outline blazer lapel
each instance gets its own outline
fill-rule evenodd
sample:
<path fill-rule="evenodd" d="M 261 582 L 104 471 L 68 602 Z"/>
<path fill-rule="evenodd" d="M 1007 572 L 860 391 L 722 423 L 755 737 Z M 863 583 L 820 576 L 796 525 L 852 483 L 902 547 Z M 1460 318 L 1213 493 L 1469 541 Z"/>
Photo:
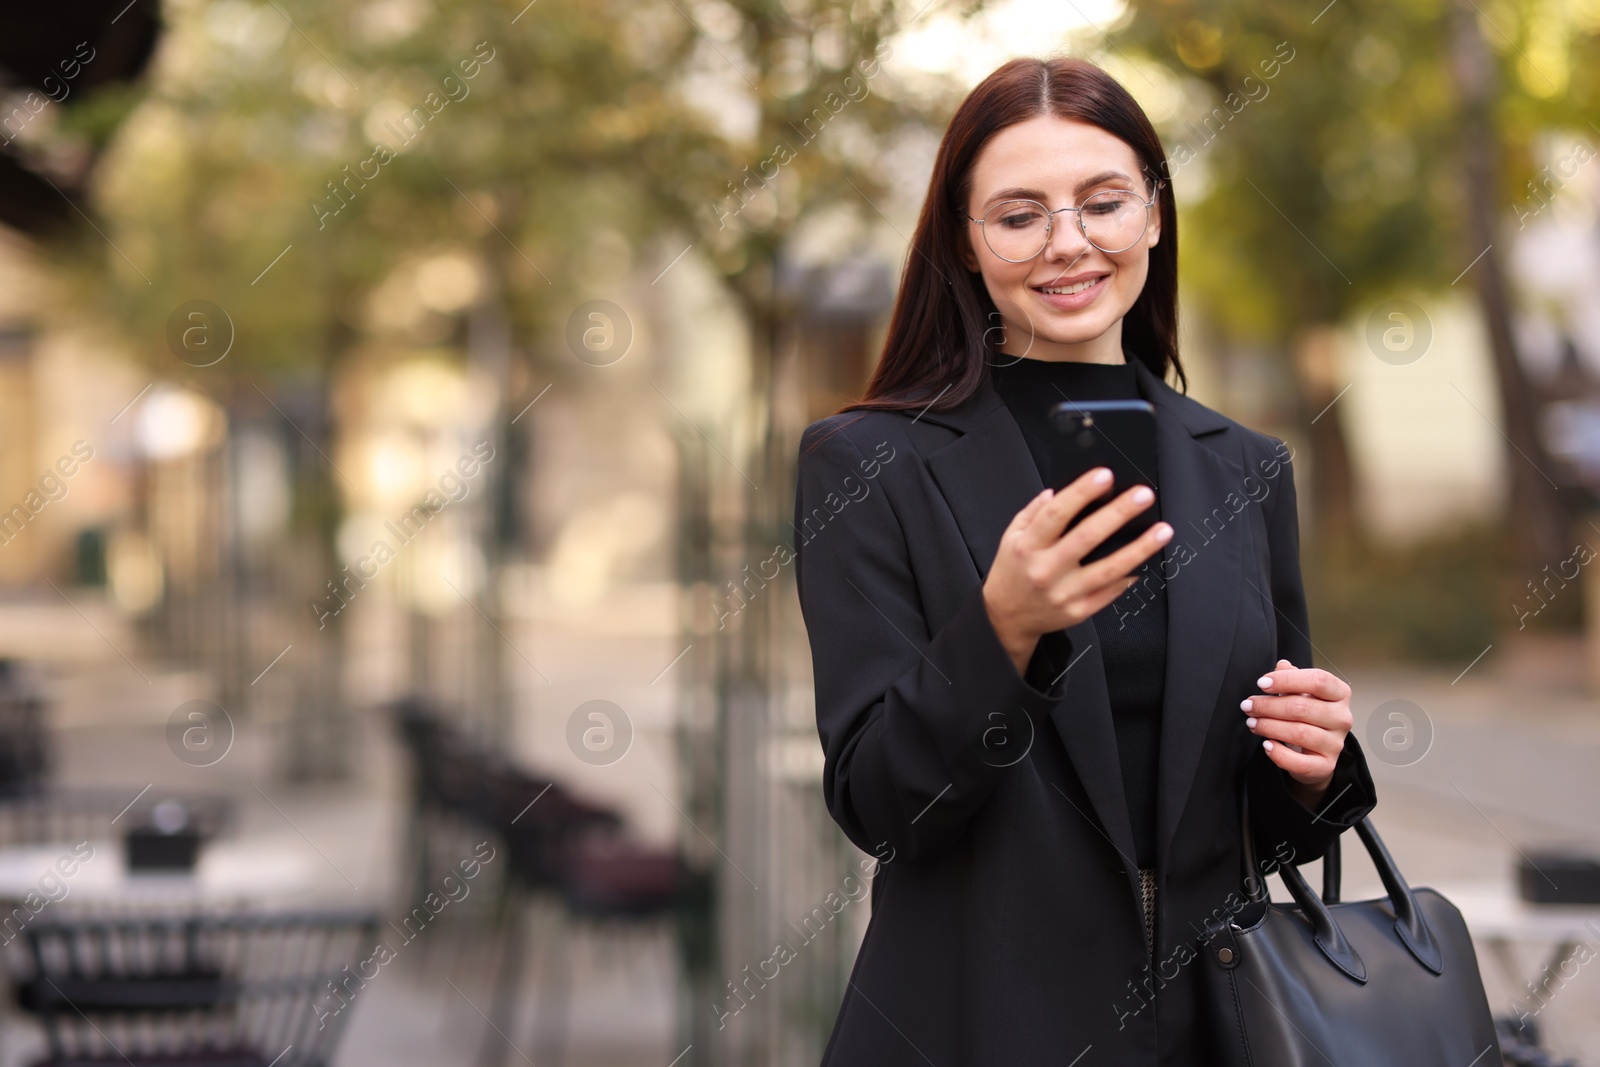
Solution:
<path fill-rule="evenodd" d="M 981 580 L 987 577 L 1004 531 L 1014 515 L 1044 488 L 1031 453 L 1015 420 L 986 376 L 978 392 L 965 403 L 945 413 L 926 412 L 921 418 L 964 431 L 958 439 L 927 455 L 926 461 L 960 528 Z M 1093 621 L 1086 620 L 1066 630 L 1075 654 L 1066 676 L 1066 695 L 1051 709 L 1051 718 L 1107 837 L 1126 862 L 1130 886 L 1137 890 L 1134 841 L 1122 781 L 1108 695 Z"/>
<path fill-rule="evenodd" d="M 1180 816 L 1184 810 L 1216 706 L 1236 627 L 1242 581 L 1242 531 L 1231 522 L 1237 512 L 1227 500 L 1244 500 L 1244 470 L 1223 452 L 1229 424 L 1224 418 L 1171 388 L 1140 363 L 1136 364 L 1141 393 L 1156 407 L 1159 495 L 1162 518 L 1173 526 L 1175 536 L 1162 548 L 1158 577 L 1164 579 L 1167 602 L 1167 652 L 1160 732 L 1156 851 L 1158 867 L 1164 868 Z"/>
<path fill-rule="evenodd" d="M 1223 452 L 1228 421 L 1170 387 L 1141 362 L 1134 361 L 1140 393 L 1156 407 L 1159 495 L 1162 518 L 1174 527 L 1174 538 L 1159 553 L 1167 600 L 1167 655 L 1160 735 L 1157 816 L 1157 864 L 1163 867 L 1189 794 L 1216 705 L 1236 625 L 1242 579 L 1242 535 L 1230 522 L 1229 493 L 1243 494 L 1244 470 Z M 920 418 L 961 431 L 961 437 L 927 455 L 926 461 L 957 522 L 981 580 L 986 577 L 1010 518 L 1044 488 L 1022 433 L 987 377 L 965 403 L 945 412 L 926 411 Z M 1051 711 L 1052 720 L 1106 835 L 1128 863 L 1130 883 L 1135 885 L 1134 847 L 1101 654 L 1092 620 L 1066 629 L 1076 653 L 1066 678 L 1067 692 Z"/>

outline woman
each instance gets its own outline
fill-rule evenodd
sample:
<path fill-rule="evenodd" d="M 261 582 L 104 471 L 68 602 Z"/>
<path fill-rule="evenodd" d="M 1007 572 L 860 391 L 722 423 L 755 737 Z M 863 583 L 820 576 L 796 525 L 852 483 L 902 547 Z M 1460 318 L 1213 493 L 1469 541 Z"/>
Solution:
<path fill-rule="evenodd" d="M 1239 799 L 1248 788 L 1255 849 L 1271 863 L 1312 861 L 1377 802 L 1351 723 L 1348 685 L 1313 664 L 1298 558 L 1297 515 L 1290 452 L 1281 442 L 1237 424 L 1165 384 L 1169 371 L 1184 382 L 1176 341 L 1176 213 L 1161 143 L 1127 91 L 1092 63 L 1057 58 L 1011 60 L 976 87 L 956 112 L 940 147 L 880 361 L 863 400 L 809 426 L 801 439 L 796 508 L 798 590 L 812 648 L 826 805 L 852 842 L 877 859 L 870 920 L 824 1060 L 839 1065 L 1205 1064 L 1199 984 L 1208 921 L 1226 920 L 1242 908 Z M 1081 477 L 1052 494 L 1041 475 L 1051 456 L 1043 411 L 1055 400 L 1144 397 L 1156 410 L 1154 492 Z M 1102 560 L 1082 558 L 1132 516 L 1154 507 L 1163 521 Z M 1063 535 L 1087 502 L 1110 491 L 1116 497 Z"/>

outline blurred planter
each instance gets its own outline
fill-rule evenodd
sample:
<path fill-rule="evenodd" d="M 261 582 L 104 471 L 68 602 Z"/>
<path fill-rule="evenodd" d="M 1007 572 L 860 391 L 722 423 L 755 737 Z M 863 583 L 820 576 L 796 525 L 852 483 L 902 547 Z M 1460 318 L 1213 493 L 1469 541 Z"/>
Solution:
<path fill-rule="evenodd" d="M 198 832 L 191 830 L 167 833 L 153 827 L 143 827 L 130 830 L 126 838 L 126 860 L 129 871 L 192 871 L 196 864 L 202 839 Z"/>
<path fill-rule="evenodd" d="M 194 809 L 178 800 L 169 798 L 160 801 L 151 808 L 147 818 L 134 826 L 126 833 L 126 863 L 129 871 L 192 871 L 196 864 L 201 844 L 205 837 L 201 820 Z"/>
<path fill-rule="evenodd" d="M 1315 642 L 1336 661 L 1406 661 L 1460 663 L 1480 654 L 1494 639 L 1497 630 L 1517 621 L 1500 596 L 1508 547 L 1499 532 L 1487 526 L 1464 526 L 1450 533 L 1394 548 L 1365 545 L 1323 545 L 1301 561 Z"/>

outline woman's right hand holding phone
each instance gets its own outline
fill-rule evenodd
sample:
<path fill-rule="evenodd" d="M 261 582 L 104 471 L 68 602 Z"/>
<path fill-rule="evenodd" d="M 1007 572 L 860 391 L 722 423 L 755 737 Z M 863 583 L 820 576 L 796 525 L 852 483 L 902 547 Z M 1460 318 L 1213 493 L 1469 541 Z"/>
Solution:
<path fill-rule="evenodd" d="M 1129 575 L 1173 536 L 1171 525 L 1157 522 L 1134 541 L 1099 560 L 1083 565 L 1080 560 L 1135 515 L 1149 507 L 1155 498 L 1149 486 L 1130 487 L 1067 532 L 1066 527 L 1083 508 L 1109 488 L 1113 475 L 1103 466 L 1087 472 L 1056 493 L 1047 489 L 1016 514 L 1004 533 L 983 587 L 986 608 L 995 632 L 1022 676 L 1041 635 L 1079 624 L 1107 606 L 1137 580 Z"/>

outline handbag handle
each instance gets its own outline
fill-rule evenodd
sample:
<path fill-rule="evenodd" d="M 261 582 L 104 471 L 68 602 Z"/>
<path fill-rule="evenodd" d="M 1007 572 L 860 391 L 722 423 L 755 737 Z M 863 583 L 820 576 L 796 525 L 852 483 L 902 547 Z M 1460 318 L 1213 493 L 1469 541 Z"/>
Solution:
<path fill-rule="evenodd" d="M 1354 980 L 1364 983 L 1367 973 L 1363 962 L 1344 936 L 1327 904 L 1339 902 L 1340 857 L 1337 836 L 1324 857 L 1324 897 L 1319 898 L 1292 862 L 1280 863 L 1277 873 L 1313 929 L 1313 940 L 1326 957 Z M 1411 890 L 1367 816 L 1353 826 L 1362 841 L 1385 888 L 1394 913 L 1396 934 L 1414 958 L 1435 974 L 1442 974 L 1442 955 Z M 1243 788 L 1240 807 L 1242 856 L 1247 874 L 1244 883 L 1250 901 L 1269 901 L 1265 880 L 1259 876 L 1249 821 L 1249 787 Z"/>
<path fill-rule="evenodd" d="M 1336 837 L 1331 843 L 1323 859 L 1323 882 L 1322 899 L 1325 904 L 1332 905 L 1340 902 L 1341 882 L 1341 856 L 1340 847 L 1341 837 Z"/>

